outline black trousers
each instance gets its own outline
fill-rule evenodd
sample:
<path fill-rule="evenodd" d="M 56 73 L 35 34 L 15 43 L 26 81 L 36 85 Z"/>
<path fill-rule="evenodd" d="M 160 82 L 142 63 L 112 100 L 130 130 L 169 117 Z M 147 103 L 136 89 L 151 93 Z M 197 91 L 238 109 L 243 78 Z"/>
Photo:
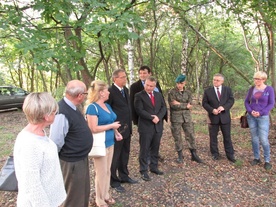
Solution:
<path fill-rule="evenodd" d="M 128 137 L 123 135 L 124 139 L 120 141 L 115 141 L 113 159 L 112 158 L 111 171 L 111 187 L 116 187 L 120 186 L 120 181 L 123 180 L 127 180 L 128 178 L 129 173 L 128 168 L 129 155 L 130 151 L 130 144 L 131 140 L 130 135 L 129 133 Z"/>
<path fill-rule="evenodd" d="M 158 133 L 154 131 L 155 132 L 139 133 L 140 152 L 139 155 L 140 173 L 143 173 L 148 171 L 148 167 L 151 169 L 149 170 L 157 170 L 158 168 L 158 156 L 159 152 L 160 142 L 162 136 L 162 132 L 158 132 Z M 150 156 L 150 162 L 149 167 L 148 164 L 148 159 Z"/>
<path fill-rule="evenodd" d="M 210 144 L 210 150 L 212 155 L 219 155 L 218 142 L 217 135 L 218 137 L 219 128 L 221 129 L 223 137 L 223 142 L 225 150 L 226 156 L 229 157 L 233 157 L 234 155 L 234 151 L 231 138 L 231 122 L 227 124 L 220 124 L 222 123 L 216 124 L 209 124 L 209 128 Z"/>

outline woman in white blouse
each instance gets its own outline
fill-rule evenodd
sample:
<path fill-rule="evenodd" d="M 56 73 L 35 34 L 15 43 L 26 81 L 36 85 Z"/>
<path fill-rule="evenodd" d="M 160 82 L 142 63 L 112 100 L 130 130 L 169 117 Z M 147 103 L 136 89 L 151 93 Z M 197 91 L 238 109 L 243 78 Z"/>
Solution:
<path fill-rule="evenodd" d="M 58 152 L 57 147 L 54 142 L 47 137 L 44 129 L 52 123 L 53 123 L 58 107 L 57 102 L 49 93 L 44 92 L 40 93 L 31 93 L 26 98 L 23 105 L 23 110 L 29 123 L 18 135 L 15 142 L 14 151 L 15 170 L 18 183 L 18 188 L 17 207 L 56 207 L 61 205 L 66 198 L 66 194 L 58 156 Z"/>

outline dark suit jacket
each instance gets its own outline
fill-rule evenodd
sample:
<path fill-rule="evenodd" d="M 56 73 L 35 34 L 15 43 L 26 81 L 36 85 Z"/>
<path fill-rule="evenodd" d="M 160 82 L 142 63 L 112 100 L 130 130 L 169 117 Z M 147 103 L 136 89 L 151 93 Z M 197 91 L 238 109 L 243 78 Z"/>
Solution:
<path fill-rule="evenodd" d="M 145 90 L 135 94 L 134 105 L 137 115 L 139 116 L 138 121 L 138 132 L 139 132 L 145 133 L 149 131 L 162 132 L 163 130 L 163 118 L 165 115 L 167 111 L 165 103 L 162 94 L 158 92 L 154 92 L 155 104 L 155 106 L 152 105 L 151 100 L 149 96 L 146 92 Z M 161 120 L 156 124 L 155 125 L 152 121 L 153 117 L 150 115 L 156 115 Z"/>
<path fill-rule="evenodd" d="M 138 116 L 135 110 L 134 105 L 135 94 L 144 90 L 144 87 L 141 80 L 139 78 L 139 80 L 133 83 L 130 87 L 130 98 L 132 113 L 132 119 L 134 124 L 137 125 L 138 123 Z M 164 99 L 162 91 L 159 83 L 157 81 L 156 86 L 161 94 L 162 94 L 163 99 Z M 168 120 L 168 118 L 167 111 L 166 113 L 162 119 Z"/>
<path fill-rule="evenodd" d="M 208 112 L 208 115 L 211 122 L 211 124 L 219 124 L 220 120 L 222 124 L 225 124 L 230 123 L 231 119 L 230 114 L 230 110 L 234 103 L 234 99 L 231 88 L 224 86 L 222 86 L 220 101 L 218 99 L 215 91 L 213 86 L 208 88 L 204 91 L 204 94 L 202 104 L 203 108 Z M 217 109 L 219 106 L 223 106 L 225 110 L 220 113 L 221 114 L 215 115 L 212 113 L 213 109 Z"/>
<path fill-rule="evenodd" d="M 132 128 L 131 109 L 129 96 L 129 92 L 128 88 L 124 87 L 125 96 L 127 96 L 124 98 L 120 90 L 113 84 L 108 89 L 110 93 L 109 95 L 109 99 L 106 102 L 110 105 L 117 116 L 116 122 L 117 121 L 119 121 L 121 125 L 121 126 L 118 130 L 119 132 L 123 129 L 126 124 L 127 126 L 127 127 L 122 134 L 123 138 L 127 138 L 131 137 L 128 135 L 132 134 Z"/>

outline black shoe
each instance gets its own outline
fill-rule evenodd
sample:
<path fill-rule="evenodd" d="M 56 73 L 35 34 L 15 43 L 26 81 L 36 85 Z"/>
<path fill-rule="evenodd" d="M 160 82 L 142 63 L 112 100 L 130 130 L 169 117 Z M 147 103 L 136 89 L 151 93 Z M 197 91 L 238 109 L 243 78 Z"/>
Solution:
<path fill-rule="evenodd" d="M 182 151 L 182 150 L 178 151 L 177 150 L 178 156 L 178 157 L 176 161 L 178 163 L 180 164 L 185 162 L 183 160 L 184 157 Z"/>
<path fill-rule="evenodd" d="M 177 158 L 176 162 L 180 164 L 184 163 L 183 157 L 181 160 L 181 158 Z"/>
<path fill-rule="evenodd" d="M 163 175 L 165 173 L 157 169 L 154 170 L 149 170 L 153 173 L 159 175 Z"/>
<path fill-rule="evenodd" d="M 150 181 L 151 179 L 148 174 L 149 173 L 144 172 L 146 173 L 141 173 L 141 178 L 145 181 Z"/>
<path fill-rule="evenodd" d="M 202 163 L 202 161 L 199 157 L 196 152 L 196 149 L 190 149 L 191 155 L 191 160 L 197 162 L 198 163 Z"/>
<path fill-rule="evenodd" d="M 124 187 L 122 186 L 119 186 L 115 187 L 111 187 L 114 188 L 116 191 L 122 193 L 120 192 L 125 192 L 126 191 Z"/>
<path fill-rule="evenodd" d="M 234 163 L 236 162 L 236 160 L 234 156 L 229 157 L 231 156 L 227 157 L 228 160 Z"/>
<path fill-rule="evenodd" d="M 121 180 L 121 183 L 124 183 L 135 184 L 139 182 L 136 180 L 134 180 L 129 177 L 130 178 L 128 178 L 125 180 Z"/>
<path fill-rule="evenodd" d="M 212 159 L 215 160 L 219 160 L 219 155 L 212 155 Z"/>
<path fill-rule="evenodd" d="M 261 163 L 260 159 L 254 159 L 251 163 L 252 167 L 253 166 L 257 165 Z"/>
<path fill-rule="evenodd" d="M 265 170 L 269 170 L 273 167 L 272 166 L 269 162 L 265 162 L 264 166 Z"/>

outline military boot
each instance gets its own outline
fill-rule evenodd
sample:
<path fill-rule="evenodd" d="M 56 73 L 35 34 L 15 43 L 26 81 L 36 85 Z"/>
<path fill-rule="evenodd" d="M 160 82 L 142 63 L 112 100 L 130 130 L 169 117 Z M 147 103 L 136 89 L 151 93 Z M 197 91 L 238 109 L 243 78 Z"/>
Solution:
<path fill-rule="evenodd" d="M 182 150 L 176 152 L 178 153 L 177 163 L 183 163 L 183 157 Z"/>
<path fill-rule="evenodd" d="M 190 149 L 191 155 L 191 160 L 194 161 L 198 163 L 202 163 L 202 161 L 198 156 L 196 153 L 196 149 Z"/>

